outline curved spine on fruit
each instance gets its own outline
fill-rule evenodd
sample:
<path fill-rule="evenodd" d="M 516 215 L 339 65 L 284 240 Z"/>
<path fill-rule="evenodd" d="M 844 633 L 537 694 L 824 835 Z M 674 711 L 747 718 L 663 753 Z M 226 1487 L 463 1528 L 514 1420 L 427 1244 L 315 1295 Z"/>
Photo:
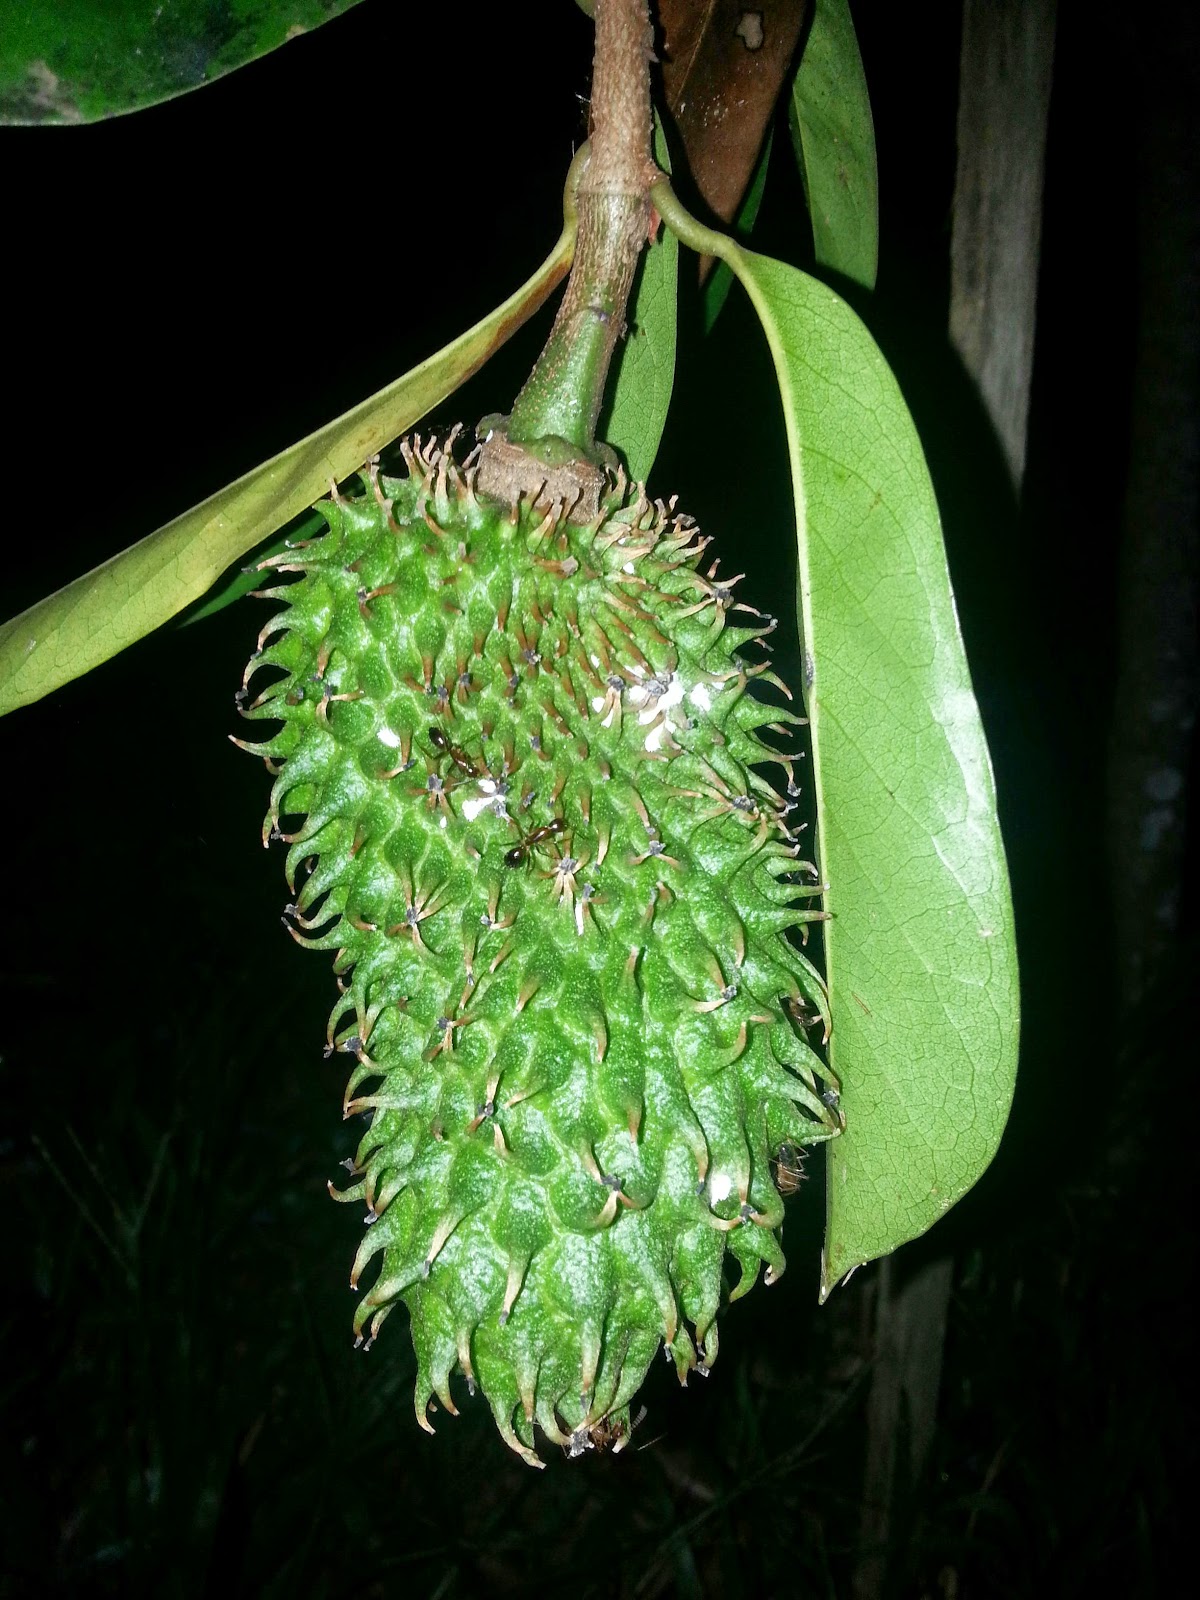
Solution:
<path fill-rule="evenodd" d="M 353 1267 L 359 1341 L 369 1347 L 398 1301 L 407 1304 L 418 1365 L 416 1416 L 424 1428 L 433 1395 L 452 1413 L 451 1373 L 483 1389 L 505 1442 L 534 1464 L 534 1427 L 572 1451 L 629 1438 L 629 1404 L 660 1345 L 685 1377 L 712 1364 L 725 1255 L 739 1268 L 732 1299 L 783 1271 L 774 1153 L 837 1133 L 836 1089 L 803 1029 L 828 1017 L 823 985 L 794 937 L 818 917 L 816 875 L 789 828 L 794 760 L 773 742 L 803 720 L 764 694 L 774 675 L 742 653 L 774 625 L 738 602 L 691 520 L 617 477 L 599 516 L 579 527 L 564 504 L 498 506 L 475 493 L 472 469 L 455 464 L 450 442 L 403 445 L 408 477 L 391 480 L 369 465 L 361 498 L 334 495 L 321 506 L 329 532 L 261 564 L 290 581 L 265 592 L 286 607 L 263 631 L 238 698 L 244 716 L 282 723 L 258 750 L 275 777 L 263 837 L 287 843 L 288 927 L 299 943 L 333 952 L 339 987 L 326 1045 L 353 1058 L 344 1115 L 368 1119 L 342 1198 L 364 1201 L 368 1226 Z M 762 774 L 769 762 L 784 772 L 784 796 Z M 278 674 L 256 694 L 258 672 Z"/>

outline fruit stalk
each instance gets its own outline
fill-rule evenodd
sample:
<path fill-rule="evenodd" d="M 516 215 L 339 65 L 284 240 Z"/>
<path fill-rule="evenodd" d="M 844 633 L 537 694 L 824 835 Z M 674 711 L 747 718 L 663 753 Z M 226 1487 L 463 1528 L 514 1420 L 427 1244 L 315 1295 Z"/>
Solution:
<path fill-rule="evenodd" d="M 597 514 L 606 457 L 595 436 L 613 352 L 625 328 L 625 316 L 640 251 L 648 236 L 651 214 L 649 187 L 660 175 L 653 160 L 649 73 L 653 39 L 645 0 L 597 0 L 589 156 L 579 184 L 577 248 L 571 275 L 548 340 L 506 423 L 495 423 L 481 461 L 479 487 L 506 503 L 523 490 L 537 495 L 546 485 L 548 469 L 566 469 L 568 494 L 573 467 L 579 488 L 577 518 L 586 522 Z M 550 494 L 559 498 L 562 485 L 556 480 Z"/>

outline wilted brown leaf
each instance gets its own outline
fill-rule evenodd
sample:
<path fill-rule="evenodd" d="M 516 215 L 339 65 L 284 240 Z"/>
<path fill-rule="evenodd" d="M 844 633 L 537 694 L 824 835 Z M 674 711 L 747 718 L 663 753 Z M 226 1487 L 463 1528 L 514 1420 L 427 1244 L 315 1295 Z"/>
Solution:
<path fill-rule="evenodd" d="M 808 0 L 659 0 L 660 48 L 666 104 L 682 138 L 692 179 L 714 214 L 731 224 L 750 182 L 775 106 L 788 80 L 808 11 Z"/>

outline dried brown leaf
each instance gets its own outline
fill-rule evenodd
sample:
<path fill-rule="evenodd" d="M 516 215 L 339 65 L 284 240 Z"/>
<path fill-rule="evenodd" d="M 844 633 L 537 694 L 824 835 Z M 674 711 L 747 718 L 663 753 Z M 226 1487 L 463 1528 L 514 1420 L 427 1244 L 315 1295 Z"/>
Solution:
<path fill-rule="evenodd" d="M 666 105 L 683 141 L 692 178 L 708 207 L 727 224 L 732 222 L 750 182 L 778 99 L 787 83 L 807 15 L 809 0 L 692 0 L 659 0 L 660 48 Z"/>

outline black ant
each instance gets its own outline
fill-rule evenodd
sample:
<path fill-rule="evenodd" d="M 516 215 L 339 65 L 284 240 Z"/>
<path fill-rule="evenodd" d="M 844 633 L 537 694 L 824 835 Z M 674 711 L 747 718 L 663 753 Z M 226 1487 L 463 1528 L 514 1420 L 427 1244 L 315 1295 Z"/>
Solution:
<path fill-rule="evenodd" d="M 554 818 L 550 823 L 533 829 L 515 846 L 506 853 L 503 859 L 506 867 L 517 868 L 527 861 L 529 852 L 535 847 L 551 838 L 561 834 L 565 828 L 564 818 Z"/>
<path fill-rule="evenodd" d="M 462 749 L 450 741 L 443 729 L 433 726 L 428 729 L 429 740 L 442 755 L 448 756 L 452 763 L 467 778 L 477 779 L 485 774 Z"/>

